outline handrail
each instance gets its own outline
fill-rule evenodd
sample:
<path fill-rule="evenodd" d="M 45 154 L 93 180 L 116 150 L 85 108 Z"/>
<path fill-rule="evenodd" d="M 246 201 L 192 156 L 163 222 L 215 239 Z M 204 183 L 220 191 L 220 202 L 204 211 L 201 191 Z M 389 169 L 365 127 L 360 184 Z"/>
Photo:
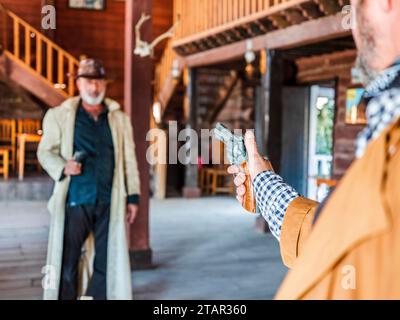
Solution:
<path fill-rule="evenodd" d="M 277 13 L 287 8 L 305 3 L 307 0 L 174 0 L 174 5 L 177 10 L 177 14 L 182 17 L 176 34 L 174 46 L 187 42 L 193 37 L 201 36 L 201 34 L 216 30 L 233 27 L 235 25 L 239 25 L 248 21 L 256 20 L 268 15 Z"/>
<path fill-rule="evenodd" d="M 75 95 L 75 82 L 72 76 L 66 79 L 66 75 L 73 75 L 78 67 L 79 61 L 73 56 L 24 20 L 0 4 L 0 9 L 3 13 L 1 16 L 3 20 L 2 26 L 3 30 L 3 49 L 7 54 L 7 56 L 15 60 L 25 67 L 39 76 L 66 97 Z M 56 68 L 53 67 L 56 62 Z"/>

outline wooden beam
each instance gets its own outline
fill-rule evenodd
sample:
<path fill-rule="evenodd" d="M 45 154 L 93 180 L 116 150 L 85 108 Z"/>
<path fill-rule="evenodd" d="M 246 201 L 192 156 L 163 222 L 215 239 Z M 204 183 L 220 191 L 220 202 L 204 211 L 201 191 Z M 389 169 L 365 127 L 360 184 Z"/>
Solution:
<path fill-rule="evenodd" d="M 281 91 L 284 70 L 282 60 L 273 50 L 265 50 L 265 55 L 266 59 L 261 59 L 260 63 L 262 63 L 261 69 L 266 71 L 262 75 L 261 84 L 256 88 L 255 101 L 255 132 L 257 144 L 260 152 L 264 157 L 268 155 L 275 165 L 280 164 L 280 149 L 279 140 L 280 142 L 281 120 L 279 110 L 282 106 Z M 258 217 L 256 221 L 256 229 L 264 233 L 269 232 L 268 225 L 263 217 Z M 270 130 L 273 130 L 272 135 L 274 139 L 270 139 Z M 274 150 L 269 148 L 270 146 L 279 148 Z M 276 170 L 280 169 L 277 166 Z"/>
<path fill-rule="evenodd" d="M 187 84 L 186 89 L 186 99 L 188 103 L 186 112 L 188 117 L 187 128 L 194 129 L 192 130 L 198 131 L 198 126 L 197 122 L 198 117 L 197 88 L 197 69 L 189 69 L 187 74 L 187 78 L 184 82 Z M 182 191 L 183 197 L 188 198 L 197 198 L 201 196 L 201 191 L 198 185 L 198 166 L 194 164 L 187 164 L 185 167 L 185 178 L 184 187 Z"/>
<path fill-rule="evenodd" d="M 323 16 L 323 14 L 319 9 L 318 5 L 317 4 L 313 2 L 308 2 L 310 3 L 305 3 L 299 6 L 300 10 L 301 9 L 304 16 L 311 20 L 311 19 L 315 19 L 319 18 Z"/>
<path fill-rule="evenodd" d="M 319 6 L 320 10 L 325 14 L 328 15 L 338 13 L 336 12 L 340 11 L 340 6 L 338 2 L 337 1 L 327 0 L 314 0 Z"/>
<path fill-rule="evenodd" d="M 32 94 L 49 106 L 54 107 L 59 105 L 68 97 L 63 91 L 55 89 L 52 83 L 49 82 L 45 79 L 37 76 L 37 74 L 30 69 L 27 68 L 25 64 L 21 61 L 15 58 L 13 55 L 6 51 L 4 55 L 0 59 L 2 60 L 0 64 L 4 65 L 4 67 L 7 77 Z"/>
<path fill-rule="evenodd" d="M 284 12 L 284 16 L 285 15 L 287 20 L 293 25 L 294 24 L 299 24 L 304 22 L 308 20 L 308 18 L 303 15 L 303 11 L 296 9 L 292 9 Z"/>
<path fill-rule="evenodd" d="M 265 48 L 272 49 L 287 49 L 295 47 L 319 42 L 344 36 L 351 35 L 351 30 L 345 30 L 342 26 L 342 14 L 326 17 L 315 20 L 305 22 L 299 25 L 292 26 L 285 29 L 273 31 L 267 34 L 253 38 L 254 51 L 259 51 Z M 183 58 L 185 65 L 189 67 L 196 67 L 210 65 L 237 59 L 242 57 L 246 51 L 246 40 L 189 56 Z"/>
<path fill-rule="evenodd" d="M 150 179 L 149 170 L 149 165 L 146 159 L 146 153 L 148 146 L 146 139 L 146 135 L 149 130 L 150 122 L 150 110 L 153 101 L 152 92 L 153 65 L 151 58 L 141 58 L 133 54 L 134 49 L 135 37 L 133 30 L 142 13 L 151 14 L 152 4 L 152 0 L 126 0 L 125 9 L 125 88 L 124 96 L 125 102 L 124 108 L 130 117 L 133 125 L 136 148 L 136 154 L 140 176 L 141 190 L 139 212 L 137 219 L 133 225 L 129 227 L 129 237 L 130 241 L 129 245 L 132 268 L 145 268 L 151 266 L 151 250 L 149 242 L 149 183 Z M 148 23 L 142 29 L 142 34 L 145 39 L 152 38 L 152 24 Z"/>
<path fill-rule="evenodd" d="M 277 15 L 272 15 L 267 18 L 273 23 L 273 24 L 276 28 L 281 29 L 289 27 L 291 24 L 291 22 L 287 20 L 285 16 L 281 14 L 275 14 Z"/>

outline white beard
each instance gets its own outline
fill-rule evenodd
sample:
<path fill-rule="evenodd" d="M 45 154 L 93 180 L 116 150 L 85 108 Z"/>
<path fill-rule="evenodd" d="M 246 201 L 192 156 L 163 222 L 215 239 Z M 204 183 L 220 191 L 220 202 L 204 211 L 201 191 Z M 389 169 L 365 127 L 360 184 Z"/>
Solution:
<path fill-rule="evenodd" d="M 80 93 L 82 100 L 89 105 L 93 106 L 98 105 L 100 105 L 103 101 L 105 97 L 106 92 L 104 91 L 103 91 L 96 97 L 94 97 L 90 96 L 83 92 Z"/>

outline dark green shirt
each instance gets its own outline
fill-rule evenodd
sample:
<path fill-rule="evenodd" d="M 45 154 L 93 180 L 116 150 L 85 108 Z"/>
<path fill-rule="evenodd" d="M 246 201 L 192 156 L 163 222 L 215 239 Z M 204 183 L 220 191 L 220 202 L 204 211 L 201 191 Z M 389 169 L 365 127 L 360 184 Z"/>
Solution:
<path fill-rule="evenodd" d="M 103 113 L 100 114 L 97 121 L 82 107 L 81 100 L 77 110 L 74 133 L 74 152 L 84 152 L 85 156 L 82 162 L 82 171 L 81 175 L 71 177 L 71 181 L 68 193 L 67 203 L 69 206 L 88 205 L 94 205 L 98 202 L 108 204 L 111 202 L 111 196 L 115 164 L 113 140 L 108 120 L 108 110 L 106 106 Z M 129 195 L 128 199 L 128 203 L 137 204 L 139 199 L 139 195 Z"/>

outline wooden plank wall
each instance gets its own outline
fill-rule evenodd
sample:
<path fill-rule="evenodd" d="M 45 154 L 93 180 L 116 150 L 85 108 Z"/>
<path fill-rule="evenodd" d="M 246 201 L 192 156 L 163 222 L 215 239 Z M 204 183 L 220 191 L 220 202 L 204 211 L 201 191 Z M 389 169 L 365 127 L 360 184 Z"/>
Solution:
<path fill-rule="evenodd" d="M 41 14 L 42 0 L 1 0 L 1 3 L 8 9 L 12 11 L 16 14 L 21 17 L 36 28 L 40 30 L 41 20 Z"/>
<path fill-rule="evenodd" d="M 168 30 L 173 24 L 173 0 L 153 0 L 152 14 L 153 18 L 153 25 L 152 29 L 153 33 L 153 38 L 157 37 L 158 35 L 162 34 Z M 166 41 L 165 41 L 156 47 L 155 54 L 155 61 L 159 61 L 166 44 Z"/>
<path fill-rule="evenodd" d="M 68 8 L 68 0 L 52 0 L 56 8 L 57 26 L 56 30 L 48 35 L 52 36 L 54 41 L 77 58 L 81 55 L 85 55 L 101 59 L 104 63 L 108 73 L 113 81 L 110 85 L 108 95 L 122 104 L 124 92 L 124 37 L 125 1 L 107 0 L 105 11 L 94 11 Z M 5 6 L 38 29 L 41 30 L 41 5 L 47 1 L 39 0 L 1 0 Z M 154 34 L 151 39 L 144 39 L 150 41 L 160 34 L 166 31 L 172 24 L 172 0 L 155 0 L 153 7 L 152 19 Z M 165 46 L 165 42 L 157 47 L 155 60 L 158 60 Z"/>
<path fill-rule="evenodd" d="M 104 62 L 105 66 L 113 81 L 110 85 L 109 90 L 109 96 L 115 99 L 123 105 L 124 75 L 124 35 L 125 1 L 107 1 L 106 10 L 101 11 L 76 10 L 67 8 L 67 4 L 68 0 L 55 0 L 57 12 L 57 29 L 55 33 L 55 41 L 70 52 L 77 57 L 83 54 L 100 59 Z M 152 38 L 166 31 L 171 24 L 172 18 L 172 0 L 159 0 L 154 2 L 153 9 L 153 26 L 154 34 Z M 158 47 L 156 53 L 156 60 L 161 54 L 165 43 Z M 150 41 L 153 39 L 143 39 Z"/>
<path fill-rule="evenodd" d="M 108 74 L 113 81 L 109 87 L 108 96 L 122 103 L 123 99 L 124 63 L 124 31 L 125 3 L 120 1 L 107 1 L 106 6 L 106 10 L 102 11 L 79 10 L 68 8 L 68 0 L 56 0 L 55 4 L 57 12 L 57 28 L 54 33 L 54 41 L 64 48 L 76 57 L 83 55 L 99 59 L 103 61 Z"/>

